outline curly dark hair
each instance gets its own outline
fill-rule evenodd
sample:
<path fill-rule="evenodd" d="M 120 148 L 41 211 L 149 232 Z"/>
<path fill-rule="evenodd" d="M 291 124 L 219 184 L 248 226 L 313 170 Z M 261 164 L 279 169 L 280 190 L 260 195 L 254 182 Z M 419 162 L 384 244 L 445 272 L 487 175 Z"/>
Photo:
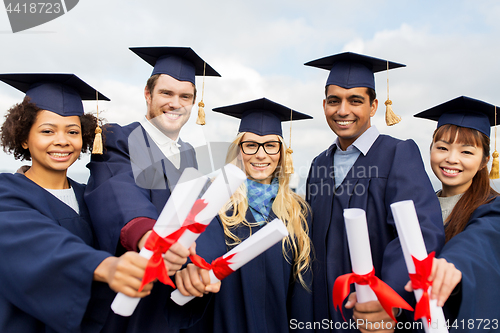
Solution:
<path fill-rule="evenodd" d="M 26 160 L 31 160 L 31 155 L 28 149 L 22 147 L 23 142 L 27 141 L 31 128 L 35 122 L 38 114 L 42 109 L 38 108 L 34 103 L 30 103 L 29 97 L 25 97 L 22 103 L 16 104 L 8 110 L 5 116 L 5 121 L 0 130 L 1 145 L 6 153 L 10 153 L 14 155 L 15 159 Z M 82 133 L 82 153 L 91 152 L 95 130 L 97 126 L 97 118 L 90 114 L 85 114 L 80 117 Z"/>

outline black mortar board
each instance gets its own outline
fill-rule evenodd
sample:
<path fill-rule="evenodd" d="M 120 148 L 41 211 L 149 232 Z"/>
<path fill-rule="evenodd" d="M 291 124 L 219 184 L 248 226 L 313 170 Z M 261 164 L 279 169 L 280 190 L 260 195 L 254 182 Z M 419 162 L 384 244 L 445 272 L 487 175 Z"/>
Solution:
<path fill-rule="evenodd" d="M 406 66 L 407 65 L 391 62 L 386 60 L 349 52 L 345 52 L 315 60 L 305 63 L 306 66 L 310 66 L 328 70 L 330 73 L 327 80 L 326 85 L 336 85 L 346 89 L 358 87 L 365 87 L 375 89 L 374 73 L 382 71 Z"/>
<path fill-rule="evenodd" d="M 479 100 L 464 96 L 461 96 L 438 105 L 414 115 L 415 117 L 438 121 L 438 128 L 443 125 L 448 124 L 474 129 L 490 137 L 490 127 L 495 125 L 495 106 Z"/>
<path fill-rule="evenodd" d="M 250 132 L 262 136 L 272 134 L 282 136 L 282 131 L 281 122 L 286 121 L 292 121 L 304 119 L 312 119 L 312 117 L 306 114 L 294 110 L 265 98 L 255 100 L 223 107 L 214 108 L 213 111 L 221 113 L 241 119 L 240 123 L 239 132 Z"/>
<path fill-rule="evenodd" d="M 130 47 L 130 49 L 145 61 L 154 67 L 151 76 L 158 74 L 166 74 L 180 81 L 188 81 L 195 84 L 195 76 L 216 76 L 220 77 L 219 73 L 215 71 L 212 67 L 201 58 L 189 47 Z"/>
<path fill-rule="evenodd" d="M 35 104 L 38 108 L 50 111 L 63 116 L 79 116 L 84 114 L 82 100 L 96 100 L 97 95 L 100 100 L 110 101 L 109 99 L 75 75 L 73 74 L 47 73 L 17 73 L 15 74 L 0 74 L 0 80 L 25 93 L 30 98 L 30 102 Z"/>

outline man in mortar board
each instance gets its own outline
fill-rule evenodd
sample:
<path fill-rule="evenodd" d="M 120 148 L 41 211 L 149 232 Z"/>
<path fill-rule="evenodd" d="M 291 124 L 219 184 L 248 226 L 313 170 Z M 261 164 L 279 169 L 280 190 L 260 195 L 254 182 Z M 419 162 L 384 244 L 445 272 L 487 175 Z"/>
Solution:
<path fill-rule="evenodd" d="M 92 212 L 91 217 L 100 248 L 112 253 L 128 250 L 139 250 L 144 244 L 183 170 L 188 167 L 197 167 L 195 152 L 192 146 L 179 138 L 179 132 L 190 116 L 192 107 L 196 98 L 195 75 L 220 76 L 212 67 L 204 62 L 190 47 L 146 47 L 130 49 L 154 67 L 151 77 L 147 81 L 144 93 L 147 105 L 146 116 L 139 122 L 135 122 L 123 127 L 116 124 L 110 124 L 104 127 L 105 141 L 104 154 L 94 156 L 87 166 L 91 173 L 85 195 L 86 202 Z M 131 318 L 117 318 L 109 331 L 118 331 L 163 332 L 168 331 L 163 314 L 163 306 L 170 296 L 171 288 L 156 282 L 154 292 L 140 303 Z M 166 260 L 182 257 L 186 258 L 190 253 L 176 242 L 165 255 Z M 177 266 L 168 266 L 170 276 L 184 261 Z"/>
<path fill-rule="evenodd" d="M 352 272 L 343 214 L 345 208 L 362 208 L 366 214 L 375 274 L 413 305 L 413 296 L 404 290 L 408 275 L 390 207 L 392 203 L 404 200 L 413 200 L 415 205 L 428 252 L 440 250 L 444 243 L 444 234 L 439 204 L 423 165 L 418 147 L 413 140 L 402 141 L 380 133 L 371 123 L 371 118 L 375 115 L 378 105 L 375 91 L 374 72 L 405 66 L 384 60 L 352 53 L 343 53 L 305 63 L 310 66 L 326 69 L 330 71 L 326 84 L 323 106 L 327 123 L 338 137 L 333 144 L 313 160 L 307 181 L 307 199 L 312 208 L 313 216 L 311 236 L 317 259 L 313 268 L 313 292 L 315 321 L 329 319 L 334 322 L 329 328 L 333 331 L 344 322 L 340 311 L 335 310 L 332 301 L 332 291 L 335 280 L 341 275 Z M 367 328 L 381 328 L 380 321 L 384 322 L 388 328 L 394 328 L 396 324 L 383 309 L 378 301 L 356 303 L 355 294 L 351 294 L 344 308 L 344 316 L 348 321 L 358 319 L 372 322 Z M 413 313 L 392 309 L 398 321 L 412 320 Z M 363 332 L 367 326 L 359 326 Z"/>

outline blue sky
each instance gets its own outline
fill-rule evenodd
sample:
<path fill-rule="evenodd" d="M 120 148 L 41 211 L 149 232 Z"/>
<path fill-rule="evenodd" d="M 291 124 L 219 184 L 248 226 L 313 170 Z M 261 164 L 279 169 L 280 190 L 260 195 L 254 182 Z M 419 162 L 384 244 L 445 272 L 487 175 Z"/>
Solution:
<path fill-rule="evenodd" d="M 374 0 L 340 1 L 289 1 L 189 0 L 176 2 L 161 0 L 132 1 L 126 0 L 81 0 L 75 8 L 63 16 L 28 31 L 12 34 L 5 10 L 0 9 L 0 72 L 73 72 L 109 97 L 113 101 L 98 105 L 107 121 L 125 124 L 141 119 L 145 113 L 144 86 L 152 68 L 127 49 L 131 46 L 190 46 L 221 74 L 223 78 L 206 78 L 205 101 L 208 123 L 204 128 L 194 125 L 195 117 L 180 135 L 196 145 L 202 145 L 209 141 L 231 141 L 237 130 L 237 121 L 211 112 L 212 108 L 264 97 L 314 116 L 314 120 L 297 122 L 293 127 L 292 145 L 297 173 L 304 178 L 311 160 L 334 141 L 335 136 L 326 124 L 322 111 L 323 90 L 327 75 L 326 71 L 303 66 L 306 61 L 345 51 L 357 52 L 406 64 L 407 68 L 390 71 L 390 95 L 395 112 L 403 117 L 402 123 L 389 128 L 384 125 L 384 107 L 380 107 L 372 122 L 381 132 L 403 139 L 414 139 L 419 146 L 428 171 L 428 149 L 432 132 L 435 126 L 432 122 L 413 118 L 413 114 L 463 94 L 500 106 L 497 79 L 500 75 L 498 62 L 500 25 L 500 4 L 496 1 L 378 1 Z M 23 94 L 4 84 L 0 84 L 0 113 L 22 100 Z M 86 155 L 70 169 L 70 175 L 82 182 L 86 176 L 85 165 L 90 156 Z M 0 170 L 13 171 L 24 163 L 0 152 Z M 386 73 L 376 74 L 377 92 L 381 106 L 386 99 Z M 85 102 L 86 111 L 95 111 L 95 103 Z M 431 181 L 438 187 L 437 179 L 430 173 Z M 288 141 L 288 125 L 284 125 L 285 137 Z"/>

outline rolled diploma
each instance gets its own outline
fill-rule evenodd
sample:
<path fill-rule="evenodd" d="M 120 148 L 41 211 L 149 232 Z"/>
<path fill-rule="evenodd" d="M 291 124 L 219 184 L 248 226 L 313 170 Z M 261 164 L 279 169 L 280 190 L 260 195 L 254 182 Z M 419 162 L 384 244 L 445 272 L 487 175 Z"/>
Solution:
<path fill-rule="evenodd" d="M 406 200 L 391 204 L 391 208 L 394 218 L 404 257 L 408 272 L 411 274 L 415 274 L 415 266 L 411 256 L 419 260 L 423 260 L 428 256 L 414 204 L 412 200 Z M 437 300 L 430 300 L 430 308 L 432 321 L 430 328 L 427 324 L 427 318 L 422 318 L 424 328 L 425 332 L 439 333 L 448 332 L 444 315 L 442 308 L 437 306 Z M 414 292 L 417 302 L 419 301 L 423 294 L 423 290 L 417 288 Z M 429 287 L 428 293 L 430 294 L 432 287 Z"/>
<path fill-rule="evenodd" d="M 167 236 L 179 229 L 186 218 L 194 203 L 196 201 L 208 178 L 193 168 L 186 168 L 183 172 L 169 199 L 165 205 L 154 226 L 153 229 L 162 238 Z M 140 298 L 133 298 L 118 292 L 110 308 L 117 314 L 123 316 L 131 316 L 140 301 Z M 142 248 L 139 254 L 149 260 L 154 252 Z"/>
<path fill-rule="evenodd" d="M 235 271 L 280 241 L 289 234 L 282 220 L 275 219 L 259 230 L 223 256 L 221 257 L 226 258 L 231 255 L 236 254 L 231 259 L 232 263 L 228 265 L 231 270 Z M 185 296 L 180 293 L 179 290 L 174 290 L 171 295 L 172 300 L 179 305 L 184 305 L 196 297 L 193 296 Z M 211 283 L 214 283 L 221 281 L 214 275 L 212 270 L 209 271 Z"/>
<path fill-rule="evenodd" d="M 350 256 L 353 273 L 360 275 L 364 275 L 370 273 L 373 269 L 373 265 L 367 224 L 365 211 L 357 208 L 344 209 L 344 217 L 349 248 L 350 252 Z M 378 300 L 375 294 L 368 285 L 361 285 L 355 284 L 357 302 L 362 303 Z"/>
<path fill-rule="evenodd" d="M 196 216 L 196 222 L 201 224 L 208 225 L 218 213 L 220 210 L 246 178 L 246 174 L 239 168 L 232 164 L 226 164 L 219 175 L 215 179 L 203 195 L 202 197 L 208 205 Z M 184 247 L 189 248 L 201 234 L 194 233 L 187 229 L 178 240 Z"/>

